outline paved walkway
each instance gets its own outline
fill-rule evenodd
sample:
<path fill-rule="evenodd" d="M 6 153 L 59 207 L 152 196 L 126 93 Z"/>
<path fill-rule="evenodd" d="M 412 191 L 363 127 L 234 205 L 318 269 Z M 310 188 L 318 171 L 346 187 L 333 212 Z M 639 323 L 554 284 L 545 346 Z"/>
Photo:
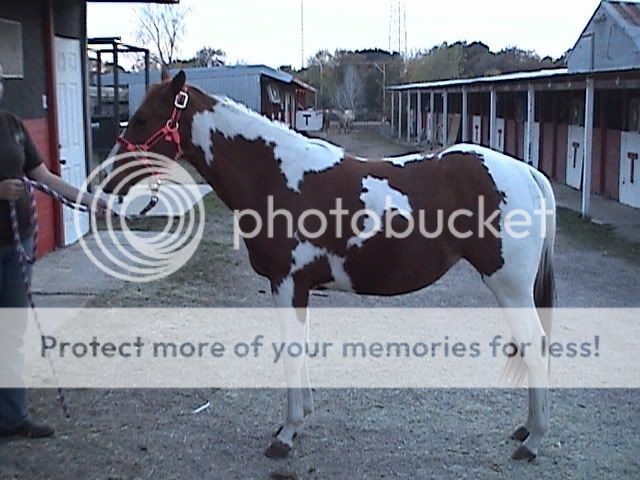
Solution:
<path fill-rule="evenodd" d="M 83 308 L 94 298 L 110 290 L 118 288 L 123 282 L 105 273 L 96 266 L 85 253 L 79 243 L 67 248 L 56 250 L 37 261 L 34 267 L 33 284 L 34 299 L 37 306 L 47 308 Z M 85 238 L 87 243 L 93 253 L 99 251 L 96 245 L 96 240 L 92 234 Z M 112 254 L 118 256 L 118 251 L 113 243 L 105 242 Z"/>
<path fill-rule="evenodd" d="M 594 223 L 612 225 L 615 229 L 616 233 L 625 239 L 633 242 L 640 243 L 640 209 L 633 208 L 622 204 L 616 201 L 611 200 L 595 195 L 591 195 L 591 218 Z M 581 211 L 581 192 L 573 189 L 563 184 L 553 182 L 553 186 L 557 201 L 558 206 L 579 212 Z"/>

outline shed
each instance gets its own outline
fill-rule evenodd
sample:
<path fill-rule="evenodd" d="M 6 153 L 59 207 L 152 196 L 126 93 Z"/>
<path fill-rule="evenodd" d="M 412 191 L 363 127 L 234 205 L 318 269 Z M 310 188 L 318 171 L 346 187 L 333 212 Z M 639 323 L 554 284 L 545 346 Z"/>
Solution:
<path fill-rule="evenodd" d="M 313 87 L 302 82 L 289 73 L 263 65 L 239 65 L 237 66 L 223 66 L 203 68 L 184 68 L 189 83 L 211 94 L 223 94 L 270 118 L 279 120 L 294 127 L 296 112 L 307 107 L 316 91 Z M 132 116 L 142 102 L 145 94 L 145 78 L 143 72 L 137 73 L 120 73 L 119 78 L 121 86 L 128 86 L 129 98 L 128 113 Z M 103 75 L 102 85 L 113 85 L 113 75 Z M 150 79 L 152 83 L 160 82 L 160 71 L 151 72 Z M 175 74 L 179 70 L 175 69 L 170 73 Z"/>

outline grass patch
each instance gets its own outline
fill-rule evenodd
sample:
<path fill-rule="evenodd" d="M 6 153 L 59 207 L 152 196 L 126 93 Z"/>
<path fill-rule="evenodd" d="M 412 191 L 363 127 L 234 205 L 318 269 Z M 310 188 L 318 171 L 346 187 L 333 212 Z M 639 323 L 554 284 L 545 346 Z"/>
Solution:
<path fill-rule="evenodd" d="M 637 265 L 640 265 L 640 244 L 626 240 L 617 235 L 613 226 L 605 224 L 599 225 L 581 217 L 579 213 L 565 208 L 558 208 L 558 231 L 574 240 L 577 246 L 597 251 L 605 255 L 630 261 Z"/>

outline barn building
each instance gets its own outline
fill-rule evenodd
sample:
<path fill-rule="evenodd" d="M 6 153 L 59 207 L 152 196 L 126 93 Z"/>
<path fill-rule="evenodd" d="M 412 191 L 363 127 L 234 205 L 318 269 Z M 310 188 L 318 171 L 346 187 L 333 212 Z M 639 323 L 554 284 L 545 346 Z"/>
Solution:
<path fill-rule="evenodd" d="M 5 95 L 0 107 L 22 118 L 47 166 L 70 183 L 79 186 L 85 181 L 91 149 L 91 134 L 88 110 L 88 81 L 86 55 L 87 34 L 86 29 L 86 0 L 34 0 L 19 2 L 12 0 L 0 0 L 0 61 L 3 65 L 5 76 Z M 77 240 L 78 233 L 74 227 L 72 213 L 43 195 L 37 194 L 40 231 L 38 248 L 41 255 L 59 246 L 71 244 Z M 151 0 L 143 3 L 178 3 L 178 0 Z M 84 231 L 88 231 L 88 220 L 85 216 L 82 227 Z"/>
<path fill-rule="evenodd" d="M 434 147 L 461 142 L 472 142 L 503 151 L 535 166 L 555 180 L 582 191 L 582 212 L 586 217 L 590 209 L 590 192 L 640 209 L 640 3 L 603 0 L 568 55 L 567 67 L 531 72 L 520 72 L 496 76 L 399 85 L 387 88 L 391 98 L 391 124 L 394 135 L 409 142 L 426 143 Z"/>

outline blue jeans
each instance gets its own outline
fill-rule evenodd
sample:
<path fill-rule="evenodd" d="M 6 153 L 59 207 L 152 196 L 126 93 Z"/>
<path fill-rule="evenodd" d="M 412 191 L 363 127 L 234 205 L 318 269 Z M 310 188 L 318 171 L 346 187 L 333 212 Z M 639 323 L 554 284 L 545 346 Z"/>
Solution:
<path fill-rule="evenodd" d="M 28 301 L 23 276 L 22 265 L 17 261 L 15 246 L 0 246 L 0 345 L 0 379 L 14 379 L 11 386 L 16 387 L 15 380 L 22 384 L 23 360 L 20 350 L 26 326 L 28 311 Z M 12 429 L 27 419 L 26 392 L 25 388 L 0 388 L 0 432 Z M 28 237 L 22 242 L 26 252 L 31 255 L 33 244 L 32 238 Z M 3 315 L 3 309 L 22 309 L 20 310 L 5 310 Z M 31 267 L 28 274 L 31 275 Z"/>

